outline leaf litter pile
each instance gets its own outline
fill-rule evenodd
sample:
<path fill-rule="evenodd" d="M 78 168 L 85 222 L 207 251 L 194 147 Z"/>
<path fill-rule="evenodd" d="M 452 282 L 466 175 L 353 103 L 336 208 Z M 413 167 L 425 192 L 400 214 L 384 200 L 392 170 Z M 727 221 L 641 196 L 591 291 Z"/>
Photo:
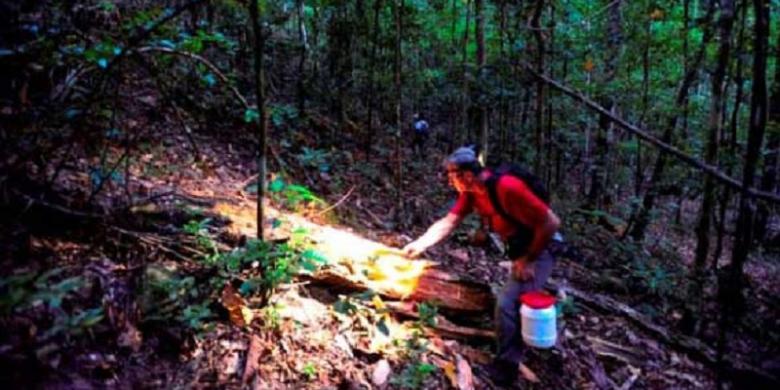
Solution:
<path fill-rule="evenodd" d="M 442 185 L 431 185 L 425 174 L 410 175 L 405 187 L 418 189 L 404 201 L 405 218 L 393 218 L 399 211 L 392 201 L 392 184 L 370 170 L 386 169 L 381 161 L 364 160 L 362 172 L 326 172 L 308 167 L 306 159 L 277 156 L 277 164 L 295 173 L 302 185 L 294 184 L 292 176 L 277 175 L 271 179 L 265 243 L 252 240 L 256 227 L 250 151 L 208 140 L 214 144 L 195 162 L 181 146 L 170 146 L 167 153 L 150 146 L 126 183 L 109 183 L 93 201 L 112 216 L 97 218 L 53 205 L 80 206 L 89 195 L 86 159 L 58 178 L 54 186 L 61 197 L 33 203 L 18 226 L 4 227 L 3 244 L 8 249 L 2 286 L 2 326 L 7 330 L 0 339 L 2 361 L 8 383 L 72 387 L 117 386 L 147 387 L 310 388 L 376 388 L 477 389 L 494 387 L 479 373 L 492 357 L 492 297 L 508 274 L 494 249 L 466 245 L 473 239 L 461 229 L 453 239 L 428 252 L 430 260 L 410 261 L 399 256 L 396 250 L 441 214 L 449 196 Z M 593 274 L 583 265 L 561 257 L 549 287 L 560 294 L 559 344 L 551 350 L 530 350 L 518 387 L 549 388 L 711 388 L 714 375 L 706 360 L 669 347 L 658 336 L 616 311 L 605 311 L 596 296 L 579 290 Z M 332 151 L 332 165 L 351 167 L 363 156 Z M 412 163 L 410 169 L 422 172 L 436 169 L 439 154 Z M 113 200 L 131 198 L 130 207 L 121 207 Z"/>

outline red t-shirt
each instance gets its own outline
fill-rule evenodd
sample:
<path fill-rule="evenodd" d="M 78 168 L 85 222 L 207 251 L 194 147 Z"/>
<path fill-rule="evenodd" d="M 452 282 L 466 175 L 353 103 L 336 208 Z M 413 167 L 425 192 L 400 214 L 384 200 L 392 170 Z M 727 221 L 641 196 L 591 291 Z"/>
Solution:
<path fill-rule="evenodd" d="M 549 207 L 533 193 L 531 189 L 520 179 L 509 175 L 502 175 L 496 184 L 496 195 L 505 212 L 521 223 L 532 229 L 544 223 L 547 217 Z M 474 211 L 488 221 L 492 230 L 497 233 L 505 240 L 512 236 L 517 230 L 517 225 L 503 217 L 493 206 L 487 191 L 483 193 L 472 192 L 466 193 L 460 193 L 456 202 L 450 212 L 463 217 Z M 491 173 L 486 170 L 481 176 L 483 181 L 490 177 Z"/>

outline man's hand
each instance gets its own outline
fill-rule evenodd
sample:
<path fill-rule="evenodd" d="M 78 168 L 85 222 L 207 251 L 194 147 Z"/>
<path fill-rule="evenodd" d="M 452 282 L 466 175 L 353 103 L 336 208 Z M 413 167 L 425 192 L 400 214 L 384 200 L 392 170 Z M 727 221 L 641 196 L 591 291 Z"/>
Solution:
<path fill-rule="evenodd" d="M 534 265 L 532 262 L 528 261 L 526 257 L 522 257 L 517 259 L 513 262 L 512 270 L 512 274 L 514 278 L 520 281 L 528 281 L 534 277 Z"/>
<path fill-rule="evenodd" d="M 405 246 L 402 250 L 402 252 L 406 257 L 411 258 L 416 258 L 420 256 L 427 248 L 420 244 L 419 241 L 413 241 Z"/>

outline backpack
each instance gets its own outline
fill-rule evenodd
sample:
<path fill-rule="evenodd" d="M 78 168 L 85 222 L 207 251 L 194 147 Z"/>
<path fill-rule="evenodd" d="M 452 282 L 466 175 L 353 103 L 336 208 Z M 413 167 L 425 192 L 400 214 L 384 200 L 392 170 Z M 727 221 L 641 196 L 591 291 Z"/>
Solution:
<path fill-rule="evenodd" d="M 547 205 L 550 206 L 550 195 L 541 179 L 521 166 L 515 164 L 508 163 L 500 165 L 498 168 L 491 169 L 492 176 L 485 182 L 491 202 L 498 212 L 509 220 L 514 222 L 514 218 L 508 215 L 498 200 L 497 195 L 497 184 L 500 178 L 506 175 L 509 175 L 519 179 L 528 186 L 531 191 L 535 195 Z"/>
<path fill-rule="evenodd" d="M 512 242 L 508 243 L 507 253 L 512 257 L 518 256 L 524 252 L 530 244 L 533 238 L 533 229 L 519 221 L 508 213 L 499 201 L 497 193 L 497 185 L 500 178 L 506 175 L 510 175 L 519 179 L 528 186 L 532 193 L 548 206 L 550 205 L 550 196 L 541 179 L 519 165 L 513 164 L 503 164 L 495 169 L 491 169 L 492 175 L 485 182 L 490 201 L 494 208 L 502 217 L 511 222 L 516 226 L 518 230 Z"/>

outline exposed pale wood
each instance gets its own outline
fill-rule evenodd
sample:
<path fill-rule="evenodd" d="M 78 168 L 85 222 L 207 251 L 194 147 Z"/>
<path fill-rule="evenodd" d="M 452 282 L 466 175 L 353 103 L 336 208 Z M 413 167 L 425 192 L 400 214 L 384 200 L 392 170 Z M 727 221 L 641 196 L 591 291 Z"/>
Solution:
<path fill-rule="evenodd" d="M 493 306 L 493 298 L 492 294 L 487 286 L 457 279 L 448 274 L 437 270 L 426 270 L 420 275 L 417 286 L 410 295 L 406 295 L 402 290 L 382 281 L 376 281 L 330 270 L 326 270 L 311 277 L 316 281 L 352 290 L 371 290 L 387 298 L 418 301 L 429 301 L 434 303 L 439 307 L 451 310 L 476 313 L 490 311 Z"/>
<path fill-rule="evenodd" d="M 431 332 L 446 338 L 463 339 L 472 339 L 476 338 L 489 339 L 493 339 L 495 335 L 494 331 L 489 329 L 472 328 L 456 325 L 440 315 L 437 315 L 435 326 L 428 328 Z M 386 306 L 395 313 L 412 318 L 418 319 L 419 317 L 414 303 L 410 302 L 385 302 Z"/>
<path fill-rule="evenodd" d="M 586 338 L 591 344 L 596 354 L 602 356 L 610 356 L 632 366 L 639 366 L 645 358 L 641 352 L 633 348 L 624 346 L 593 336 L 586 336 Z"/>

